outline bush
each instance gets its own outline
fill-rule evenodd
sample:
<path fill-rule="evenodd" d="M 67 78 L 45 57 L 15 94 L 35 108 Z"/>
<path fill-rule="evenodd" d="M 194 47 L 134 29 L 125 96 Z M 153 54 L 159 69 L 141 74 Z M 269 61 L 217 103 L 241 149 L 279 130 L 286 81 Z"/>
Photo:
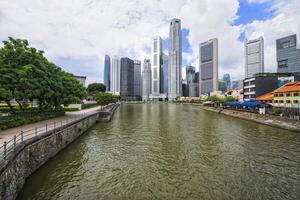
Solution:
<path fill-rule="evenodd" d="M 86 109 L 98 106 L 100 106 L 96 103 L 92 103 L 90 104 L 82 104 L 82 109 Z"/>
<path fill-rule="evenodd" d="M 278 108 L 274 108 L 273 112 L 274 112 L 275 115 L 279 115 L 283 112 Z"/>
<path fill-rule="evenodd" d="M 79 108 L 77 107 L 64 107 L 64 111 L 68 112 L 79 111 Z"/>
<path fill-rule="evenodd" d="M 13 115 L 6 116 L 2 117 L 0 117 L 0 130 L 2 130 L 19 126 L 36 122 L 53 118 L 57 117 L 62 116 L 66 113 L 65 112 L 60 110 L 55 111 L 51 111 L 43 110 L 45 111 L 26 112 L 19 112 Z"/>

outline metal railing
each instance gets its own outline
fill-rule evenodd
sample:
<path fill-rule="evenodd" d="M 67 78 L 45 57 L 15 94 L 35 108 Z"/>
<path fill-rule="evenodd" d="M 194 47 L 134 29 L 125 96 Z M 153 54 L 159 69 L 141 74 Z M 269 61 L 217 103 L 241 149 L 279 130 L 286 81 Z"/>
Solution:
<path fill-rule="evenodd" d="M 18 134 L 14 135 L 12 139 L 9 140 L 4 142 L 2 146 L 0 146 L 0 165 L 3 164 L 10 154 L 15 152 L 17 145 L 23 143 L 27 140 L 31 138 L 38 137 L 36 136 L 41 135 L 53 130 L 57 129 L 58 130 L 62 130 L 62 128 L 64 128 L 68 125 L 76 121 L 92 115 L 99 111 L 104 111 L 111 108 L 112 107 L 111 103 L 100 110 L 92 112 L 89 112 L 77 115 L 73 117 L 65 119 L 66 120 L 55 121 L 51 123 L 47 123 L 43 125 L 34 127 L 33 129 L 23 130 L 21 130 Z"/>

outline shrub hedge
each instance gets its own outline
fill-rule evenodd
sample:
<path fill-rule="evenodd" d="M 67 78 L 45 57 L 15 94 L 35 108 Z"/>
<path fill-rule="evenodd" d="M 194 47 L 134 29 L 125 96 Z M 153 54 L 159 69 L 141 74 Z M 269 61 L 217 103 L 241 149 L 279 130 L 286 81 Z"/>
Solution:
<path fill-rule="evenodd" d="M 82 109 L 86 109 L 98 106 L 100 105 L 96 103 L 91 103 L 89 104 L 82 104 Z"/>
<path fill-rule="evenodd" d="M 66 113 L 63 111 L 57 110 L 59 111 L 45 111 L 25 112 L 17 112 L 16 114 L 5 116 L 0 117 L 0 130 L 2 130 L 19 126 L 36 122 L 48 119 L 54 118 L 60 116 L 62 116 Z"/>
<path fill-rule="evenodd" d="M 79 108 L 77 107 L 64 107 L 64 111 L 68 112 L 79 111 Z"/>

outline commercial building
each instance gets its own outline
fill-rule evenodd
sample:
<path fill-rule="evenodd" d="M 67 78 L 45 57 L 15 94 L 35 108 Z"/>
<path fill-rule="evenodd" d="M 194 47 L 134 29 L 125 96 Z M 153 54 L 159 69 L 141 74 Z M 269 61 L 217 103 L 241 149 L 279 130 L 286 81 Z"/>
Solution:
<path fill-rule="evenodd" d="M 200 60 L 199 67 L 199 95 L 206 94 L 214 93 L 218 91 L 218 38 L 217 40 L 216 38 L 200 44 L 199 53 L 199 62 Z"/>
<path fill-rule="evenodd" d="M 111 62 L 110 57 L 107 55 L 105 55 L 104 68 L 104 83 L 106 87 L 106 91 L 110 91 L 110 76 Z"/>
<path fill-rule="evenodd" d="M 243 81 L 243 85 L 244 101 L 254 100 L 258 97 L 274 90 L 289 82 L 296 81 L 300 80 L 300 73 L 260 73 L 262 74 L 257 74 L 253 77 L 251 78 L 247 78 Z"/>
<path fill-rule="evenodd" d="M 83 84 L 83 86 L 86 86 L 86 76 L 78 76 L 74 75 L 75 78 Z"/>
<path fill-rule="evenodd" d="M 115 95 L 120 95 L 120 78 L 121 74 L 120 73 L 120 69 L 121 65 L 120 60 L 117 56 L 114 56 L 111 60 L 110 77 L 110 91 Z"/>
<path fill-rule="evenodd" d="M 141 98 L 142 96 L 142 88 L 141 71 L 141 61 L 139 60 L 134 60 L 134 96 L 138 98 Z"/>
<path fill-rule="evenodd" d="M 121 99 L 128 100 L 126 99 L 133 98 L 134 96 L 134 61 L 126 57 L 122 57 L 124 58 L 121 58 L 121 67 L 120 71 L 121 73 L 120 80 L 120 93 Z"/>
<path fill-rule="evenodd" d="M 168 56 L 163 53 L 162 55 L 162 59 L 163 63 L 162 64 L 161 81 L 161 93 L 166 94 L 168 93 Z"/>
<path fill-rule="evenodd" d="M 277 68 L 277 72 L 280 73 L 289 73 L 300 72 L 300 49 L 297 48 L 297 39 L 296 35 L 292 35 L 277 40 L 276 42 L 277 58 L 277 64 L 278 64 Z"/>
<path fill-rule="evenodd" d="M 238 80 L 236 81 L 232 81 L 232 85 L 231 85 L 233 90 L 236 89 L 242 89 L 243 87 L 243 80 Z"/>
<path fill-rule="evenodd" d="M 226 89 L 229 90 L 231 89 L 231 81 L 230 74 L 224 74 L 223 77 L 223 81 L 226 85 Z"/>
<path fill-rule="evenodd" d="M 300 83 L 299 81 L 297 82 L 292 82 L 288 83 L 281 87 L 277 89 L 272 93 L 274 94 L 273 105 L 274 107 L 291 108 L 295 108 L 300 109 Z"/>
<path fill-rule="evenodd" d="M 249 78 L 254 76 L 257 73 L 263 73 L 264 71 L 264 42 L 263 37 L 260 37 L 260 38 L 252 40 L 249 40 L 245 41 L 245 78 Z"/>
<path fill-rule="evenodd" d="M 181 74 L 182 58 L 182 46 L 181 25 L 181 20 L 179 19 L 174 19 L 170 22 L 169 43 L 169 50 L 168 71 L 168 97 L 169 101 L 173 101 L 175 100 L 177 96 L 181 96 L 182 94 L 182 78 Z"/>
<path fill-rule="evenodd" d="M 195 81 L 195 75 L 196 75 L 195 71 L 195 67 L 194 67 L 190 65 L 186 67 L 186 85 L 187 83 L 186 88 L 187 86 L 186 96 L 192 97 L 196 97 L 194 96 L 199 92 L 195 92 L 194 89 L 198 88 L 199 90 L 199 87 L 195 87 L 195 84 L 197 84 Z"/>
<path fill-rule="evenodd" d="M 151 79 L 152 75 L 151 74 L 151 64 L 149 59 L 145 59 L 143 64 L 142 79 L 142 88 L 143 86 L 142 93 L 142 100 L 144 101 L 148 101 L 152 90 L 151 87 L 152 82 Z"/>

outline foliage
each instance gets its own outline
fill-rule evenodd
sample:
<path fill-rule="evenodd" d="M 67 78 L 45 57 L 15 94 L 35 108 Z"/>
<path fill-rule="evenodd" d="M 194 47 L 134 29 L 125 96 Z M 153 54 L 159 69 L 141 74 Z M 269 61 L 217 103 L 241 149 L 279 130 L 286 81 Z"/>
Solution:
<path fill-rule="evenodd" d="M 68 106 L 69 107 L 64 107 L 64 111 L 68 112 L 79 111 L 79 108 L 78 107 L 74 107 Z"/>
<path fill-rule="evenodd" d="M 4 101 L 9 107 L 11 112 L 14 112 L 14 108 L 10 105 L 10 100 L 15 99 L 21 110 L 25 111 L 29 101 L 37 100 L 40 109 L 56 108 L 56 109 L 60 108 L 62 104 L 65 105 L 82 100 L 86 96 L 86 92 L 84 86 L 70 74 L 65 72 L 60 68 L 47 60 L 42 51 L 39 51 L 34 48 L 30 47 L 27 40 L 9 38 L 9 40 L 3 42 L 4 46 L 0 50 L 0 101 Z"/>
<path fill-rule="evenodd" d="M 41 112 L 37 111 L 35 112 L 19 112 L 13 115 L 6 116 L 2 117 L 0 117 L 0 130 L 2 130 L 6 129 L 23 125 L 33 123 L 39 121 L 57 117 L 59 116 L 63 116 L 64 115 L 64 111 L 45 111 Z"/>
<path fill-rule="evenodd" d="M 225 98 L 224 101 L 225 102 L 233 102 L 237 100 L 233 97 L 231 96 L 230 96 L 229 96 Z"/>
<path fill-rule="evenodd" d="M 93 96 L 99 93 L 107 91 L 106 90 L 106 86 L 104 84 L 100 83 L 93 83 L 89 84 L 86 90 L 88 93 L 88 94 Z"/>
<path fill-rule="evenodd" d="M 223 99 L 215 95 L 211 96 L 210 96 L 206 98 L 206 101 L 218 102 L 222 102 L 223 100 Z"/>
<path fill-rule="evenodd" d="M 90 103 L 88 104 L 82 104 L 82 109 L 86 109 L 91 108 L 98 106 L 98 103 Z"/>
<path fill-rule="evenodd" d="M 279 115 L 283 112 L 278 108 L 274 108 L 274 110 L 273 110 L 275 115 Z"/>
<path fill-rule="evenodd" d="M 103 93 L 98 93 L 96 96 L 96 100 L 98 104 L 102 106 L 107 105 L 111 103 L 115 103 L 117 100 L 117 98 L 113 95 L 109 93 L 105 93 L 101 92 Z"/>

